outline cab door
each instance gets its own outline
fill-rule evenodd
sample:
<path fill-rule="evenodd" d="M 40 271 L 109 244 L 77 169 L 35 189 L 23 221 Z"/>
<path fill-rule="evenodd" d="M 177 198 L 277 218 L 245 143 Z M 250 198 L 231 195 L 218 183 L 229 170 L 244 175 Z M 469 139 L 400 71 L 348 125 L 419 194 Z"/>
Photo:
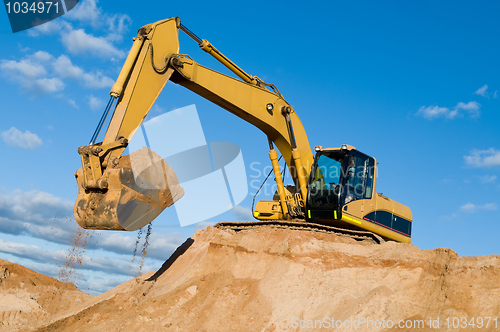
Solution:
<path fill-rule="evenodd" d="M 345 177 L 342 189 L 342 213 L 343 213 L 362 219 L 365 214 L 365 209 L 369 210 L 373 208 L 372 199 L 374 191 L 375 176 L 374 159 L 357 151 L 353 150 L 349 154 L 344 170 Z"/>
<path fill-rule="evenodd" d="M 308 220 L 314 219 L 318 220 L 329 221 L 340 219 L 340 196 L 342 179 L 343 179 L 342 173 L 344 156 L 344 151 L 326 151 L 317 153 L 315 159 L 311 172 L 308 184 L 308 193 L 306 207 Z"/>

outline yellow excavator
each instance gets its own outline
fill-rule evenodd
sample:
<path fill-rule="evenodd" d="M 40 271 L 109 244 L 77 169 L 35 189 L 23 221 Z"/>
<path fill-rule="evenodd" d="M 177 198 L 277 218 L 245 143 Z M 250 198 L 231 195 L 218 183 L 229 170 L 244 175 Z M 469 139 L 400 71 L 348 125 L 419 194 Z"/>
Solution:
<path fill-rule="evenodd" d="M 305 131 L 297 114 L 275 86 L 245 72 L 207 41 L 201 39 L 183 25 L 178 16 L 146 25 L 140 29 L 116 82 L 110 92 L 110 100 L 89 144 L 78 149 L 83 166 L 75 174 L 79 190 L 74 210 L 76 220 L 83 228 L 109 230 L 136 230 L 150 223 L 166 208 L 182 197 L 184 193 L 174 172 L 163 159 L 147 148 L 122 156 L 130 140 L 145 118 L 161 91 L 169 80 L 188 89 L 257 127 L 268 136 L 269 154 L 278 190 L 272 200 L 258 202 L 253 213 L 257 221 L 246 223 L 220 223 L 219 227 L 237 229 L 267 225 L 291 228 L 307 228 L 317 231 L 329 231 L 357 238 L 374 237 L 380 241 L 388 240 L 411 243 L 412 213 L 408 207 L 376 192 L 377 161 L 346 143 L 337 148 L 314 147 L 314 156 Z M 184 32 L 198 43 L 200 48 L 211 55 L 239 78 L 234 78 L 200 65 L 189 56 L 179 53 L 179 31 Z M 275 145 L 286 163 L 295 186 L 284 186 Z M 102 143 L 95 143 L 115 101 L 117 102 Z M 131 158 L 138 160 L 147 160 L 142 167 L 132 167 Z"/>

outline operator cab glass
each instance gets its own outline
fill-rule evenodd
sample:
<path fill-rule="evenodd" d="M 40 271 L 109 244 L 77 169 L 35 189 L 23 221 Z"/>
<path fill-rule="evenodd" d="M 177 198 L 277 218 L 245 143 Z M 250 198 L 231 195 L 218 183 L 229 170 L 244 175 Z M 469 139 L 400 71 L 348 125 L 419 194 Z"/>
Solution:
<path fill-rule="evenodd" d="M 346 204 L 353 201 L 361 199 L 371 199 L 373 194 L 374 166 L 374 159 L 356 150 L 352 150 L 348 151 L 344 150 L 325 150 L 317 152 L 309 180 L 308 187 L 307 208 L 310 212 L 309 218 L 330 219 L 341 219 L 341 208 Z"/>
<path fill-rule="evenodd" d="M 336 208 L 338 204 L 338 198 L 340 190 L 340 182 L 344 157 L 344 153 L 339 152 L 329 153 L 324 153 L 318 152 L 309 181 L 308 192 L 308 206 L 312 208 L 316 207 L 323 208 Z"/>

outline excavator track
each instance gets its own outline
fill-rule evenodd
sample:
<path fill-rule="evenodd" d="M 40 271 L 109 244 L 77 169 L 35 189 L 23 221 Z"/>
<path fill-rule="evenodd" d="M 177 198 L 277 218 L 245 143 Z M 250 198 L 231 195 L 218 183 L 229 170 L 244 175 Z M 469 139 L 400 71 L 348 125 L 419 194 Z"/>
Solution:
<path fill-rule="evenodd" d="M 214 225 L 214 227 L 221 229 L 227 229 L 237 231 L 260 228 L 264 227 L 273 228 L 288 229 L 304 231 L 310 231 L 326 233 L 352 238 L 359 241 L 368 240 L 377 244 L 381 244 L 386 242 L 383 238 L 378 235 L 368 231 L 362 231 L 346 229 L 330 226 L 308 222 L 283 220 L 273 220 L 271 221 L 234 222 L 221 222 Z"/>

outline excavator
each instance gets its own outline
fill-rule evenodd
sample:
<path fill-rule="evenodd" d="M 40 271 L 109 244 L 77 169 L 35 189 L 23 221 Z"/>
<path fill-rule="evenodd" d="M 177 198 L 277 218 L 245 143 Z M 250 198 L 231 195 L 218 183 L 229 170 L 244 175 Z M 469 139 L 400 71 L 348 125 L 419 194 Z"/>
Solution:
<path fill-rule="evenodd" d="M 218 223 L 218 227 L 238 230 L 250 227 L 268 226 L 331 232 L 360 239 L 371 239 L 376 242 L 393 241 L 411 243 L 412 212 L 408 207 L 376 192 L 377 161 L 347 143 L 335 148 L 314 147 L 314 156 L 304 128 L 296 112 L 275 86 L 245 72 L 206 40 L 201 39 L 180 22 L 178 16 L 146 25 L 140 28 L 120 73 L 110 92 L 110 100 L 89 144 L 78 149 L 83 165 L 75 174 L 79 189 L 74 209 L 76 221 L 84 228 L 89 229 L 134 231 L 150 223 L 166 208 L 182 198 L 184 192 L 173 169 L 162 158 L 146 147 L 126 155 L 122 155 L 132 137 L 144 120 L 167 81 L 180 85 L 217 105 L 258 128 L 267 136 L 270 158 L 277 188 L 272 200 L 258 201 L 252 214 L 257 221 Z M 200 65 L 188 55 L 179 53 L 179 30 L 187 34 L 204 50 L 237 76 L 232 77 Z M 295 186 L 284 186 L 277 150 L 281 153 Z M 102 142 L 95 142 L 116 100 L 117 102 Z M 145 161 L 143 167 L 132 167 L 131 159 Z"/>

